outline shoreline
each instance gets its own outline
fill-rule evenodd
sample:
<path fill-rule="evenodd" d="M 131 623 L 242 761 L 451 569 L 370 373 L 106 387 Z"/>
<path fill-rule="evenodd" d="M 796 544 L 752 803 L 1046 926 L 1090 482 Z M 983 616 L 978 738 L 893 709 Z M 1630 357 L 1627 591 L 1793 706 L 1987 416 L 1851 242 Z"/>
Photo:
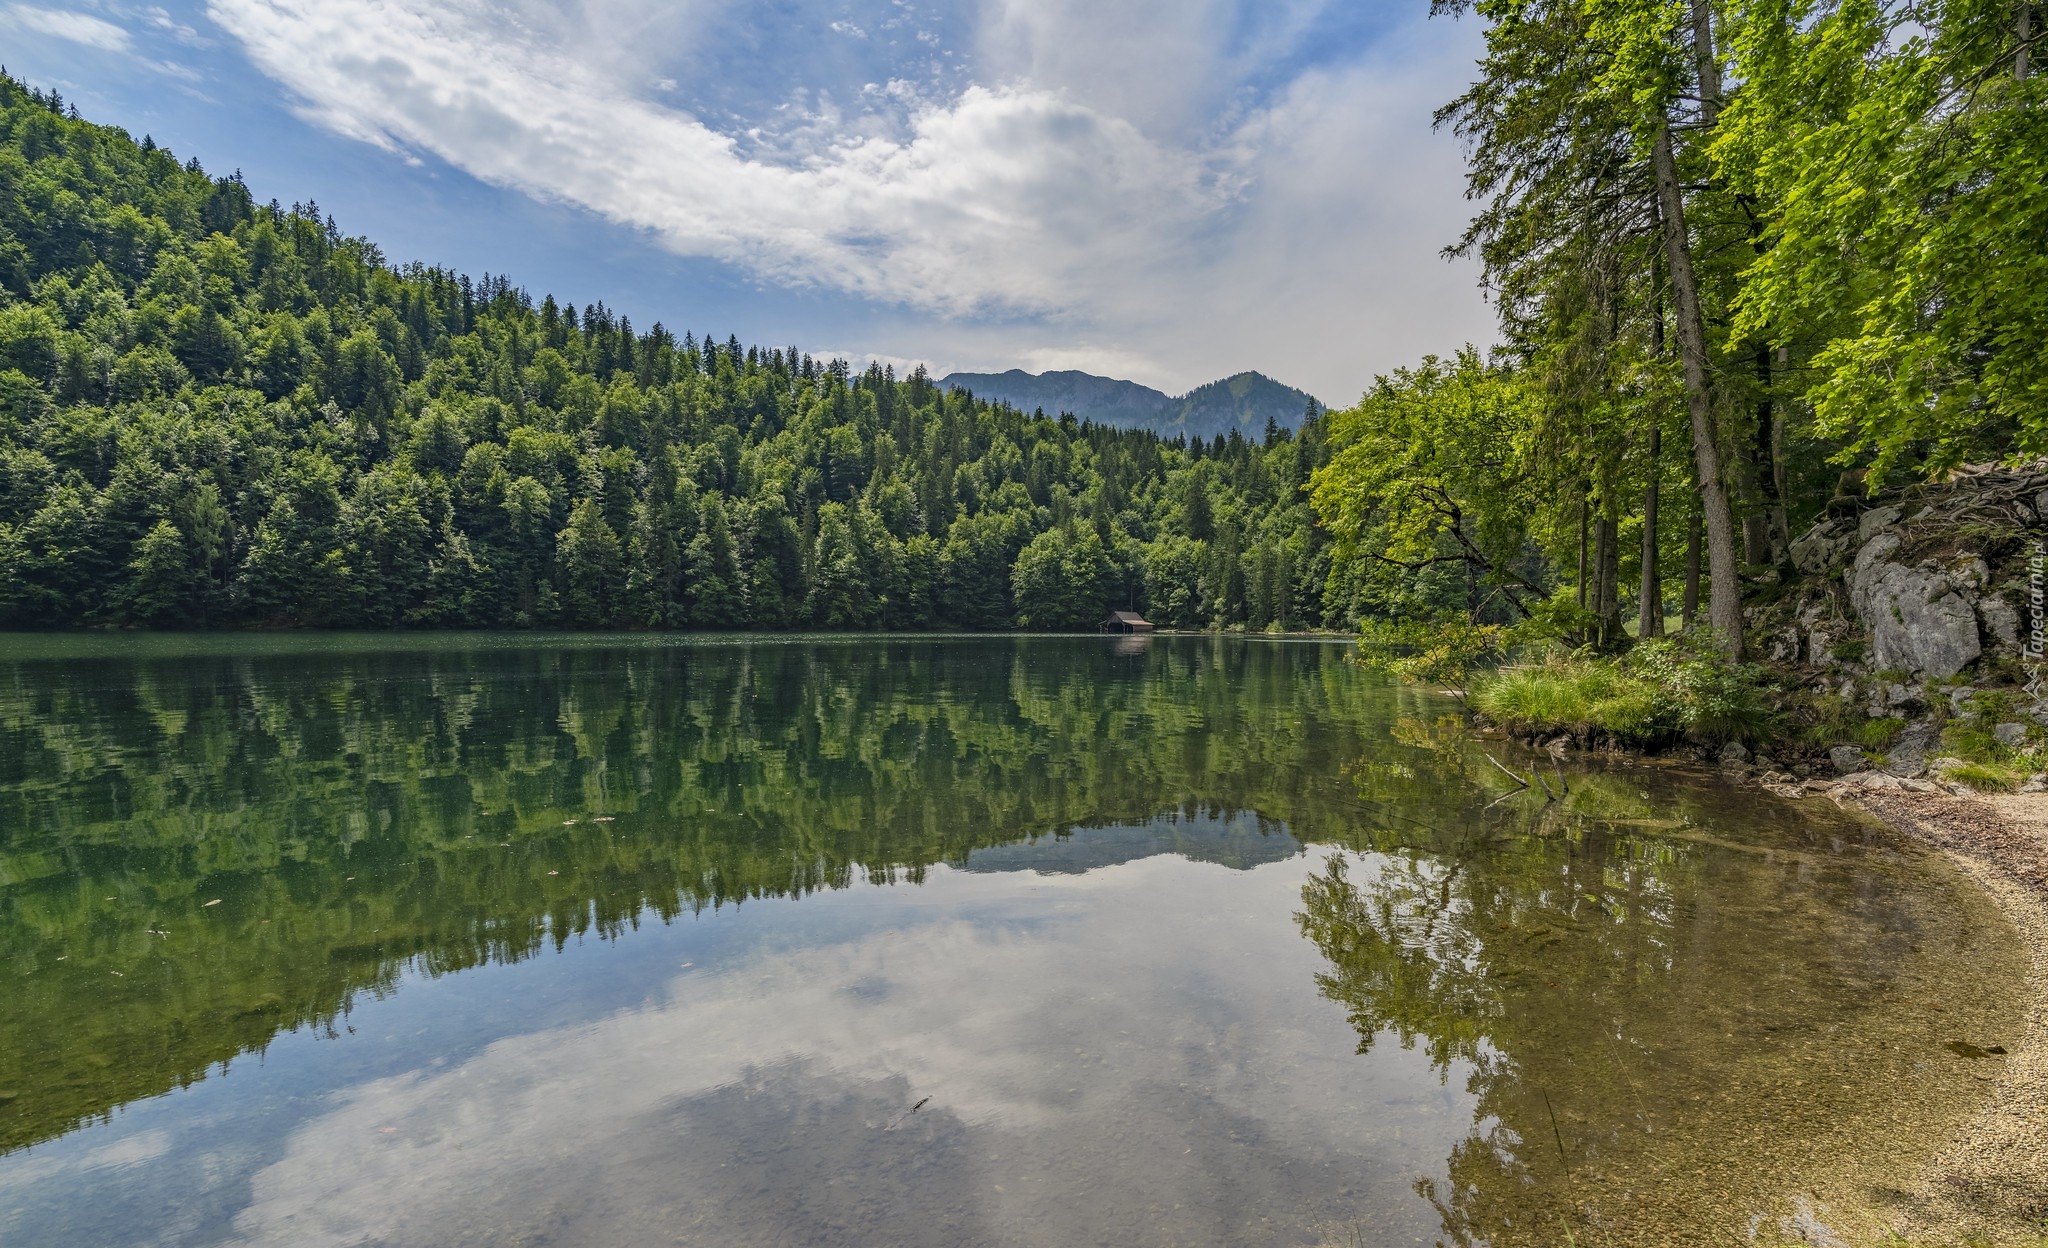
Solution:
<path fill-rule="evenodd" d="M 1624 759 L 1626 765 L 1684 764 L 1717 772 L 1724 785 L 1760 788 L 1795 802 L 1823 798 L 1947 859 L 1986 895 L 2015 931 L 2026 958 L 2021 1035 L 2003 1057 L 1988 1098 L 1924 1154 L 1915 1171 L 1899 1174 L 1882 1186 L 1860 1181 L 1854 1196 L 1839 1187 L 1809 1216 L 1784 1224 L 1789 1243 L 1831 1248 L 2048 1248 L 2048 793 L 1983 793 L 1871 770 L 1825 780 L 1729 764 L 1628 749 L 1579 750 L 1511 736 L 1494 729 L 1478 734 L 1505 740 L 1537 756 Z"/>
<path fill-rule="evenodd" d="M 1724 763 L 1718 768 L 1726 783 L 1759 787 L 1796 802 L 1825 797 L 1838 808 L 1862 816 L 1946 857 L 1987 896 L 2015 930 L 2029 963 L 2022 989 L 2024 1020 L 2021 1036 L 2001 1061 L 1993 1089 L 1981 1106 L 1925 1156 L 1915 1175 L 1901 1175 L 1897 1188 L 1867 1192 L 1855 1222 L 1885 1227 L 1877 1238 L 1866 1239 L 1846 1233 L 1838 1219 L 1807 1242 L 1841 1247 L 1864 1243 L 1883 1248 L 1979 1247 L 2048 1248 L 2048 793 L 1985 793 L 1920 778 L 1901 778 L 1876 769 L 1825 780 L 1756 769 L 1744 762 Z"/>
<path fill-rule="evenodd" d="M 1941 1142 L 1893 1203 L 1893 1244 L 1991 1243 L 2036 1246 L 2048 1241 L 2048 794 L 1984 796 L 1899 789 L 1866 789 L 1843 785 L 1849 792 L 1827 792 L 1839 807 L 1863 813 L 1908 838 L 1941 851 L 1982 889 L 2017 930 L 2031 961 L 2025 984 L 2026 1020 L 2021 1038 L 2005 1058 L 1989 1099 L 1956 1134 Z"/>

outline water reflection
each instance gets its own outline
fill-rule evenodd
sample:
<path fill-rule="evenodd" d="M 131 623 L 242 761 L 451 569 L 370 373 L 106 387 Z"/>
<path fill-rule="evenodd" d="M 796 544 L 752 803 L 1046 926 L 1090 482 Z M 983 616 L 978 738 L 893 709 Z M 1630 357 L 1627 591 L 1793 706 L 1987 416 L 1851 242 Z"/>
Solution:
<path fill-rule="evenodd" d="M 1144 824 L 1161 810 L 1253 810 L 1294 825 L 1357 805 L 1337 769 L 1373 735 L 1375 696 L 1325 648 L 1184 646 L 1131 656 L 1103 643 L 991 642 L 521 649 L 454 645 L 396 652 L 309 645 L 254 657 L 177 653 L 178 638 L 127 644 L 136 656 L 22 661 L 0 666 L 0 942 L 10 979 L 0 1029 L 0 1152 L 51 1136 L 126 1101 L 184 1084 L 288 1027 L 331 1027 L 358 993 L 389 992 L 406 966 L 439 975 L 732 902 L 922 876 L 935 863 L 966 864 L 975 850 L 1084 826 Z"/>
<path fill-rule="evenodd" d="M 677 645 L 295 642 L 21 659 L 0 667 L 0 1153 L 0 1236 L 123 1243 L 154 1226 L 164 1241 L 902 1243 L 1552 1242 L 1560 1222 L 1588 1243 L 1714 1240 L 1798 1183 L 1825 1185 L 1829 1159 L 1905 1143 L 1978 1093 L 1944 1040 L 1995 1040 L 2012 1021 L 2010 934 L 1939 863 L 1896 851 L 1853 823 L 1730 805 L 1716 788 L 1626 773 L 1572 775 L 1561 801 L 1517 794 L 1439 705 L 1369 681 L 1333 647 L 1160 638 L 1135 650 L 1108 639 Z M 1910 1008 L 1941 988 L 1942 1022 Z"/>

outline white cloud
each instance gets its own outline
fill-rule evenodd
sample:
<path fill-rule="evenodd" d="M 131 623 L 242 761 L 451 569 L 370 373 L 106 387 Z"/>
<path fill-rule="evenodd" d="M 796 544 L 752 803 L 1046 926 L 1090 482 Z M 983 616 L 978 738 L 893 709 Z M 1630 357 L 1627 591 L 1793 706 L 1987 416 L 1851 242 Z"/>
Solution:
<path fill-rule="evenodd" d="M 304 97 L 306 115 L 346 135 L 394 149 L 428 151 L 488 181 L 584 208 L 652 233 L 677 251 L 729 260 L 780 282 L 816 282 L 885 300 L 961 314 L 999 308 L 1056 311 L 1106 252 L 1143 265 L 1165 261 L 1178 239 L 1214 205 L 1218 191 L 1197 157 L 1147 141 L 1132 125 L 1041 90 L 971 87 L 946 106 L 916 112 L 906 142 L 861 137 L 816 151 L 793 166 L 745 158 L 734 142 L 689 115 L 625 93 L 598 58 L 580 59 L 475 0 L 434 6 L 419 0 L 212 0 L 211 15 L 244 42 L 255 62 Z"/>
<path fill-rule="evenodd" d="M 684 20 L 708 21 L 713 5 L 597 0 L 557 7 L 521 0 L 209 0 L 209 16 L 241 41 L 253 62 L 300 97 L 302 115 L 341 134 L 411 156 L 429 153 L 483 180 L 642 230 L 671 251 L 733 263 L 768 284 L 823 287 L 873 300 L 876 316 L 835 336 L 869 338 L 864 352 L 958 366 L 1084 367 L 1179 390 L 1238 369 L 1259 368 L 1341 404 L 1357 396 L 1373 372 L 1489 334 L 1490 324 L 1471 272 L 1436 258 L 1464 219 L 1455 141 L 1429 132 L 1429 111 L 1461 81 L 1471 30 L 1418 20 L 1349 62 L 1265 80 L 1329 0 L 1279 0 L 1247 10 L 1233 0 L 1142 0 L 1108 8 L 1081 0 L 985 0 L 962 80 L 923 62 L 862 66 L 852 81 L 797 83 L 771 115 L 719 123 L 677 108 L 639 84 L 680 80 L 682 98 L 715 75 Z M 836 45 L 872 49 L 898 20 L 853 11 L 832 28 L 879 38 Z M 901 31 L 933 34 L 925 14 Z"/>
<path fill-rule="evenodd" d="M 1202 241 L 1200 261 L 1096 293 L 1087 325 L 933 325 L 904 317 L 877 326 L 869 349 L 930 358 L 935 372 L 1071 368 L 1129 378 L 1175 393 L 1236 371 L 1259 369 L 1339 407 L 1356 401 L 1375 373 L 1494 337 L 1494 320 L 1480 293 L 1475 265 L 1439 254 L 1462 231 L 1468 210 L 1462 197 L 1463 165 L 1456 139 L 1430 131 L 1430 113 L 1468 68 L 1478 32 L 1470 27 L 1419 23 L 1389 40 L 1362 63 L 1301 74 L 1234 134 L 1249 154 L 1242 172 L 1250 189 Z"/>
<path fill-rule="evenodd" d="M 16 5 L 4 11 L 14 24 L 39 33 L 107 51 L 128 52 L 132 43 L 129 32 L 124 28 L 99 18 L 73 11 Z"/>

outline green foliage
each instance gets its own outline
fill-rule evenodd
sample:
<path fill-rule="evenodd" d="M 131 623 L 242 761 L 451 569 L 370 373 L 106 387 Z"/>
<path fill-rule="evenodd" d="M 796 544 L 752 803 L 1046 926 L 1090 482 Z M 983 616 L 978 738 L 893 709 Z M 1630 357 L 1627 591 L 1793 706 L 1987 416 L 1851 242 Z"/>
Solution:
<path fill-rule="evenodd" d="M 1774 728 L 1775 708 L 1761 668 L 1726 661 L 1707 635 L 1642 642 L 1621 659 L 1551 653 L 1539 662 L 1505 668 L 1474 684 L 1469 703 L 1487 718 L 1518 735 L 1565 733 L 1581 739 L 1607 737 L 1628 745 L 1659 745 L 1683 738 L 1706 744 L 1766 739 Z"/>
<path fill-rule="evenodd" d="M 1945 769 L 1942 773 L 1943 779 L 1975 789 L 1997 792 L 2009 792 L 2017 789 L 2026 781 L 2027 773 L 2021 769 L 1994 762 L 1965 762 Z"/>
<path fill-rule="evenodd" d="M 1361 662 L 1371 668 L 1389 673 L 1406 682 L 1443 688 L 1460 696 L 1474 667 L 1497 661 L 1505 654 L 1510 634 L 1503 626 L 1454 621 L 1435 623 L 1412 621 L 1375 621 L 1362 625 L 1359 645 Z"/>
<path fill-rule="evenodd" d="M 258 205 L 245 187 L 70 115 L 51 97 L 0 78 L 0 627 L 157 626 L 780 629 L 1093 628 L 1109 605 L 1153 610 L 1181 627 L 1349 626 L 1362 606 L 1350 593 L 1325 599 L 1326 541 L 1299 488 L 1321 461 L 1322 423 L 1258 443 L 1234 432 L 1205 443 L 1036 417 L 910 376 L 653 326 L 643 331 L 600 303 L 579 309 L 434 267 L 390 264 L 370 241 L 343 235 L 314 205 Z"/>
<path fill-rule="evenodd" d="M 1470 347 L 1451 360 L 1428 359 L 1418 368 L 1380 377 L 1358 406 L 1329 415 L 1330 458 L 1309 477 L 1310 496 L 1333 536 L 1336 566 L 1364 565 L 1360 574 L 1391 617 L 1438 618 L 1506 607 L 1510 615 L 1526 614 L 1524 600 L 1541 594 L 1518 568 L 1528 540 L 1527 521 L 1535 501 L 1522 442 L 1533 414 L 1527 391 L 1509 372 L 1487 365 Z M 1432 601 L 1414 594 L 1440 568 L 1456 580 Z"/>
<path fill-rule="evenodd" d="M 1106 617 L 1114 582 L 1112 564 L 1093 528 L 1077 526 L 1064 530 L 1052 530 L 1035 537 L 1018 556 L 1014 572 L 1014 592 L 1020 622 L 1027 628 L 1062 631 L 1092 630 Z"/>
<path fill-rule="evenodd" d="M 1818 340 L 1809 395 L 1823 429 L 1876 456 L 1873 481 L 1890 468 L 1942 469 L 1966 460 L 2048 452 L 2048 358 L 2039 348 L 2048 310 L 2048 81 L 2037 73 L 2020 80 L 2017 6 L 1992 0 L 1940 0 L 1907 8 L 1869 0 L 1824 5 L 1807 0 L 1738 0 L 1732 6 L 1735 53 L 1747 71 L 1713 148 L 1716 164 L 1736 188 L 1768 206 L 1768 230 L 1736 303 L 1735 335 L 1767 343 Z"/>
<path fill-rule="evenodd" d="M 1506 667 L 1477 683 L 1469 699 L 1476 710 L 1510 732 L 1524 735 L 1565 733 L 1585 740 L 1603 734 L 1631 744 L 1653 744 L 1675 737 L 1680 727 L 1675 710 L 1655 683 L 1625 670 L 1617 661 L 1595 658 L 1574 658 L 1555 653 L 1541 663 Z"/>

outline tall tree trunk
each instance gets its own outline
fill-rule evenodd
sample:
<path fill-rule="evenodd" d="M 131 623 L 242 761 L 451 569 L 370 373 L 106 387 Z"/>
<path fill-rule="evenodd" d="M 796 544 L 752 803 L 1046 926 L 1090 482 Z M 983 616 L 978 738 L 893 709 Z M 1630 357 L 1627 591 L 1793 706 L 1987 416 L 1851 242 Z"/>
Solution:
<path fill-rule="evenodd" d="M 1645 639 L 1662 636 L 1664 619 L 1659 561 L 1659 478 L 1661 471 L 1661 427 L 1653 421 L 1649 434 L 1647 483 L 1644 496 L 1638 637 Z"/>
<path fill-rule="evenodd" d="M 2029 63 L 2033 0 L 2018 0 L 2017 41 L 2018 45 L 2014 65 L 2014 76 L 2017 83 L 2024 84 L 2028 79 L 2030 70 Z"/>
<path fill-rule="evenodd" d="M 1785 458 L 1786 420 L 1774 404 L 1771 437 L 1763 448 L 1769 470 L 1772 504 L 1770 514 L 1775 564 L 1788 562 L 1791 540 L 1787 499 L 1788 495 Z M 1775 352 L 1777 368 L 1782 372 L 1789 362 L 1789 349 L 1781 345 Z"/>
<path fill-rule="evenodd" d="M 1742 457 L 1743 490 L 1751 505 L 1743 518 L 1744 562 L 1755 567 L 1776 562 L 1772 539 L 1772 514 L 1774 507 L 1774 473 L 1770 450 L 1773 436 L 1774 408 L 1770 390 L 1772 375 L 1769 346 L 1760 344 L 1754 352 L 1754 366 L 1759 392 L 1754 430 Z"/>
<path fill-rule="evenodd" d="M 1697 488 L 1695 488 L 1689 513 L 1688 536 L 1686 549 L 1681 614 L 1681 630 L 1688 633 L 1693 629 L 1698 610 L 1701 575 L 1702 515 Z"/>
<path fill-rule="evenodd" d="M 1755 369 L 1760 392 L 1757 411 L 1757 424 L 1750 457 L 1761 507 L 1754 519 L 1761 547 L 1760 555 L 1750 555 L 1749 562 L 1777 564 L 1787 557 L 1789 537 L 1783 493 L 1783 477 L 1778 455 L 1781 426 L 1772 392 L 1774 381 L 1771 348 L 1761 344 L 1755 352 Z"/>
<path fill-rule="evenodd" d="M 1602 650 L 1614 650 L 1622 647 L 1624 634 L 1619 601 L 1619 543 L 1618 524 L 1615 519 L 1603 515 L 1596 519 L 1596 583 L 1597 642 Z"/>
<path fill-rule="evenodd" d="M 1724 478 L 1712 404 L 1704 324 L 1667 118 L 1658 118 L 1652 153 L 1674 299 L 1675 323 L 1691 425 L 1707 545 L 1709 577 L 1709 624 L 1721 634 L 1723 650 L 1730 659 L 1739 661 L 1744 655 L 1743 623 L 1735 529 Z"/>
<path fill-rule="evenodd" d="M 1662 440 L 1661 413 L 1652 412 L 1648 450 L 1649 464 L 1645 494 L 1638 636 L 1643 638 L 1660 637 L 1665 634 L 1662 592 L 1661 537 L 1659 522 Z M 1651 255 L 1651 279 L 1652 317 L 1650 327 L 1653 358 L 1661 362 L 1665 358 L 1666 348 L 1663 268 L 1654 250 Z M 1660 218 L 1662 210 L 1654 193 L 1650 202 L 1653 220 Z"/>
<path fill-rule="evenodd" d="M 1700 97 L 1701 119 L 1704 128 L 1711 129 L 1716 124 L 1723 97 L 1722 75 L 1713 36 L 1711 0 L 1691 0 L 1690 13 L 1693 30 L 1693 50 Z"/>
<path fill-rule="evenodd" d="M 1588 564 L 1589 500 L 1582 498 L 1579 520 L 1577 580 L 1576 604 L 1583 609 L 1588 608 L 1588 586 L 1587 582 Z"/>

